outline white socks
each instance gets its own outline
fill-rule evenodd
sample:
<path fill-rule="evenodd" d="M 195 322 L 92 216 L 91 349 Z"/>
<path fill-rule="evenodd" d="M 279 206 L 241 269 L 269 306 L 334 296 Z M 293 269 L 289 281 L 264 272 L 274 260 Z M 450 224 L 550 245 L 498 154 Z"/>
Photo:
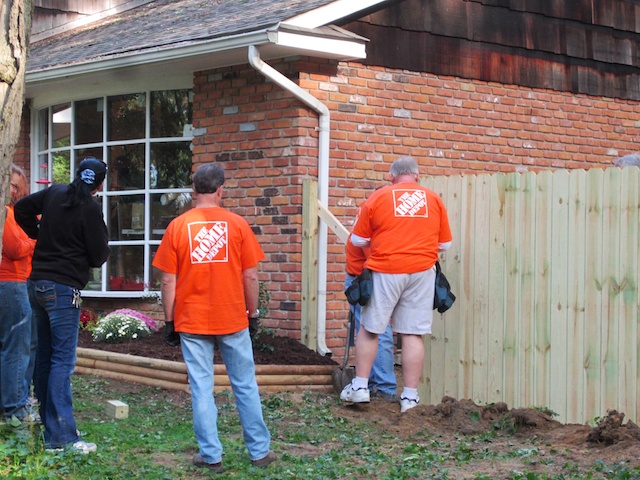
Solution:
<path fill-rule="evenodd" d="M 412 388 L 404 387 L 403 391 L 401 395 L 401 398 L 411 399 L 415 399 L 414 400 L 418 398 L 417 388 Z"/>
<path fill-rule="evenodd" d="M 358 377 L 356 376 L 352 381 L 352 387 L 355 391 L 356 390 L 361 388 L 368 389 L 368 378 Z"/>

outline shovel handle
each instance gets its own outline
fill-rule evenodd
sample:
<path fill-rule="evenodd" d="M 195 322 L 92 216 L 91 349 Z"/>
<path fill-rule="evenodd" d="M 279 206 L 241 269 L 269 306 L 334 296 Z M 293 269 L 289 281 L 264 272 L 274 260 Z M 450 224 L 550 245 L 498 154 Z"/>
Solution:
<path fill-rule="evenodd" d="M 348 325 L 348 332 L 344 358 L 341 368 L 344 369 L 348 363 L 350 347 L 355 345 L 355 340 L 355 312 L 354 314 L 355 306 L 350 306 L 349 310 Z"/>
<path fill-rule="evenodd" d="M 355 345 L 355 306 L 350 306 L 349 322 L 348 343 L 349 347 L 354 347 Z"/>

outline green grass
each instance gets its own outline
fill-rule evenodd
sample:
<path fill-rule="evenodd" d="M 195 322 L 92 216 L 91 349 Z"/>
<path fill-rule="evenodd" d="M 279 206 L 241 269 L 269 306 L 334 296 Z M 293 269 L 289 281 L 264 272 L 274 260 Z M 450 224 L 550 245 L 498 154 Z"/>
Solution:
<path fill-rule="evenodd" d="M 272 435 L 272 446 L 279 460 L 265 470 L 252 467 L 241 436 L 239 421 L 231 393 L 216 394 L 219 411 L 219 432 L 225 450 L 223 459 L 225 473 L 214 478 L 274 479 L 438 479 L 474 478 L 491 480 L 491 469 L 502 462 L 511 469 L 498 477 L 508 479 L 640 479 L 640 467 L 631 468 L 627 465 L 606 465 L 596 460 L 586 469 L 570 462 L 559 463 L 547 448 L 535 445 L 523 446 L 523 442 L 514 442 L 512 447 L 493 448 L 497 433 L 492 431 L 472 436 L 461 436 L 447 440 L 424 429 L 408 441 L 396 437 L 393 432 L 375 422 L 355 420 L 338 407 L 336 395 L 276 393 L 263 396 L 264 415 Z M 41 427 L 32 425 L 12 426 L 8 424 L 0 425 L 0 478 L 17 479 L 57 479 L 76 480 L 99 479 L 189 479 L 210 478 L 209 472 L 192 466 L 190 461 L 198 449 L 193 434 L 189 397 L 154 388 L 137 386 L 124 392 L 111 386 L 108 380 L 90 376 L 73 376 L 73 388 L 76 419 L 85 439 L 98 444 L 98 452 L 88 455 L 70 453 L 50 454 L 43 451 Z M 109 419 L 104 412 L 107 399 L 117 399 L 129 404 L 129 418 L 117 420 Z"/>

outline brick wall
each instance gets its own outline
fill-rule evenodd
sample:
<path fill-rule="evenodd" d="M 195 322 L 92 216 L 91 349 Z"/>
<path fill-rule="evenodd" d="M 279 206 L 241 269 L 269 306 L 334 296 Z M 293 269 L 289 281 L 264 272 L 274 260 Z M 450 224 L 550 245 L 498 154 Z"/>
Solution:
<path fill-rule="evenodd" d="M 373 163 L 391 161 L 398 156 L 409 154 L 418 158 L 426 173 L 431 175 L 559 168 L 589 168 L 609 164 L 617 157 L 635 150 L 639 138 L 640 106 L 637 102 L 594 97 L 453 78 L 388 70 L 351 64 L 340 65 L 335 77 L 327 79 L 305 79 L 302 86 L 315 90 L 333 111 L 332 124 L 338 130 L 333 137 L 340 152 L 333 152 L 336 159 L 364 162 L 362 166 L 371 167 Z"/>

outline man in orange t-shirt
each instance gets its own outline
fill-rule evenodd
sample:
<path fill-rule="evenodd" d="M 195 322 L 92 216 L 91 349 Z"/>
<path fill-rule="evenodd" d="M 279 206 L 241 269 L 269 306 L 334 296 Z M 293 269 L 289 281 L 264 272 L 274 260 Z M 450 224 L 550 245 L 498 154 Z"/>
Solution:
<path fill-rule="evenodd" d="M 32 321 L 32 312 L 29 301 L 26 281 L 31 271 L 31 261 L 35 244 L 18 225 L 15 220 L 13 205 L 29 193 L 25 172 L 19 167 L 12 165 L 10 184 L 10 204 L 6 208 L 6 217 L 2 239 L 2 260 L 0 264 L 0 414 L 6 420 L 10 420 L 13 415 L 21 421 L 36 421 L 37 416 L 29 401 L 29 394 L 33 373 L 35 354 L 35 328 Z"/>
<path fill-rule="evenodd" d="M 221 207 L 222 190 L 225 179 L 224 172 L 217 164 L 202 164 L 194 173 L 193 178 L 196 206 L 175 219 L 169 224 L 153 261 L 153 265 L 163 271 L 161 292 L 169 340 L 174 336 L 179 338 L 188 372 L 193 408 L 194 431 L 200 452 L 193 459 L 194 464 L 217 473 L 222 472 L 222 449 L 217 430 L 217 410 L 212 392 L 214 388 L 213 364 L 215 347 L 220 350 L 235 397 L 243 432 L 243 437 L 254 466 L 265 467 L 275 460 L 275 454 L 270 448 L 270 435 L 264 422 L 256 378 L 251 338 L 249 332 L 249 318 L 257 318 L 259 293 L 258 272 L 257 265 L 264 255 L 253 232 L 247 222 L 239 216 Z"/>
<path fill-rule="evenodd" d="M 412 157 L 402 157 L 393 163 L 390 170 L 392 184 L 377 190 L 360 206 L 358 216 L 349 240 L 356 247 L 371 248 L 365 266 L 372 271 L 373 290 L 370 302 L 361 309 L 361 328 L 356 340 L 356 378 L 341 391 L 340 399 L 352 403 L 365 403 L 370 401 L 368 379 L 378 348 L 378 335 L 383 333 L 393 317 L 393 332 L 402 335 L 402 364 L 404 388 L 400 398 L 401 413 L 419 404 L 417 389 L 422 373 L 424 354 L 423 335 L 431 333 L 435 279 L 435 265 L 439 252 L 449 249 L 452 238 L 446 210 L 442 201 L 436 193 L 418 185 L 418 165 Z"/>

